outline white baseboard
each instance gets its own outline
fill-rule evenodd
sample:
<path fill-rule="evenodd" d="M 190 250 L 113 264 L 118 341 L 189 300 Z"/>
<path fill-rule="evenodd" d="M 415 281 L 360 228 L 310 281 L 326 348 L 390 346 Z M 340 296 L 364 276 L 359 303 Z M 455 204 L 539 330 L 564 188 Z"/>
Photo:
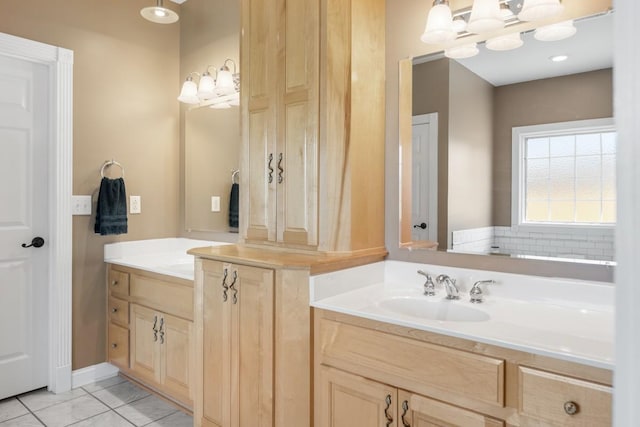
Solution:
<path fill-rule="evenodd" d="M 75 388 L 116 376 L 120 370 L 113 365 L 105 362 L 73 371 L 72 374 L 72 388 Z"/>

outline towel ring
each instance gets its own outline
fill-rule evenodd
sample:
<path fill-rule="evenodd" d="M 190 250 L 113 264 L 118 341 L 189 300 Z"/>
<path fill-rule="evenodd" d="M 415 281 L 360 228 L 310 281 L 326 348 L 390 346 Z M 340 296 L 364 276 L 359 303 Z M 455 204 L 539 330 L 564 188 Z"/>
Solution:
<path fill-rule="evenodd" d="M 232 184 L 239 184 L 239 182 L 237 182 L 237 179 L 239 174 L 239 170 L 233 170 L 232 173 L 231 178 Z"/>
<path fill-rule="evenodd" d="M 105 161 L 101 169 L 101 177 L 103 178 L 105 177 L 104 172 L 105 172 L 105 168 L 109 167 L 113 165 L 120 167 L 121 171 L 121 176 L 123 179 L 125 175 L 125 171 L 123 166 L 118 162 L 112 159 L 111 161 Z"/>

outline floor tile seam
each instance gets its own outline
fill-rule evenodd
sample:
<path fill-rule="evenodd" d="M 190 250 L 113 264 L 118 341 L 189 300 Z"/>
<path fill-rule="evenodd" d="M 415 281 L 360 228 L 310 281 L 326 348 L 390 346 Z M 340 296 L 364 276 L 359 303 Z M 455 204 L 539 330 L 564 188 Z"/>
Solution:
<path fill-rule="evenodd" d="M 78 399 L 78 398 L 86 396 L 88 394 L 84 389 L 82 390 L 85 394 L 66 400 L 56 402 L 52 404 L 45 406 L 34 411 L 24 402 L 21 400 L 20 396 L 16 396 L 16 399 L 18 399 L 22 405 L 26 407 L 29 411 L 33 413 L 34 412 L 43 410 L 51 407 Z M 21 396 L 26 396 L 30 394 L 31 393 L 26 393 L 28 394 L 24 394 Z"/>
<path fill-rule="evenodd" d="M 16 400 L 29 412 L 26 414 L 20 415 L 23 416 L 30 414 L 42 425 L 46 427 L 46 425 L 35 413 L 35 412 L 30 409 L 25 403 L 20 400 L 18 396 L 16 396 Z M 53 406 L 55 405 L 50 405 Z"/>
<path fill-rule="evenodd" d="M 105 414 L 109 412 L 112 412 L 124 419 L 127 423 L 133 426 L 135 426 L 135 424 L 131 423 L 132 422 L 123 417 L 113 409 L 109 408 L 108 410 L 92 416 L 88 418 L 81 420 L 75 422 L 64 427 L 70 427 L 74 425 L 76 425 L 80 423 L 85 422 L 92 419 Z"/>
<path fill-rule="evenodd" d="M 96 416 L 104 414 L 110 411 L 112 409 L 107 405 L 106 405 L 94 396 L 89 393 L 87 395 L 91 397 L 106 407 L 106 410 L 102 410 L 102 411 L 86 418 L 84 418 L 80 420 L 75 421 L 71 424 L 68 424 L 64 426 L 66 427 L 83 422 L 92 418 Z M 62 403 L 66 403 L 77 399 L 72 399 L 72 400 L 64 402 Z M 83 397 L 85 396 L 81 396 L 79 397 Z"/>
<path fill-rule="evenodd" d="M 38 409 L 34 411 L 27 407 L 28 410 L 36 416 L 36 412 L 40 412 L 47 409 L 53 408 L 53 407 L 69 403 L 71 402 L 87 396 L 91 396 L 89 394 L 85 394 L 85 395 L 78 396 L 72 399 L 61 401 L 51 405 L 41 408 Z"/>
<path fill-rule="evenodd" d="M 175 411 L 160 418 L 143 425 L 144 426 L 139 426 L 142 427 L 147 426 L 154 423 L 159 422 L 164 419 L 174 415 L 178 412 L 182 412 L 178 409 L 175 410 Z"/>
<path fill-rule="evenodd" d="M 138 401 L 143 399 L 152 395 L 153 394 L 148 393 L 147 395 L 128 402 L 123 403 L 120 405 L 113 407 L 112 407 L 98 397 L 90 393 L 89 394 L 97 400 L 111 409 L 114 410 Z"/>
<path fill-rule="evenodd" d="M 102 387 L 92 392 L 92 391 L 86 389 L 85 387 L 91 384 L 88 384 L 79 388 L 82 388 L 86 393 L 94 395 L 94 393 L 109 389 L 122 384 L 128 380 L 124 380 L 120 382 L 106 387 Z M 110 378 L 108 378 L 104 380 L 108 380 Z M 94 384 L 96 383 L 91 383 Z"/>
<path fill-rule="evenodd" d="M 24 404 L 16 397 L 18 396 L 14 396 L 1 400 L 7 402 L 8 402 L 13 399 L 13 400 L 17 401 L 20 405 L 26 409 L 27 411 L 26 413 L 22 413 L 16 416 L 9 418 L 0 421 L 0 425 L 8 421 L 14 420 L 25 415 L 28 415 L 31 411 Z"/>

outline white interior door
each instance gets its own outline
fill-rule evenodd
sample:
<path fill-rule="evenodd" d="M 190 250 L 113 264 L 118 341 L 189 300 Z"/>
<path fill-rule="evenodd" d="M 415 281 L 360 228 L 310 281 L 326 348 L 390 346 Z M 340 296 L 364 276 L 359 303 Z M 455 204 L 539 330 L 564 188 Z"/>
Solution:
<path fill-rule="evenodd" d="M 0 338 L 0 399 L 48 385 L 48 257 L 49 245 L 45 242 L 49 235 L 48 212 L 48 151 L 49 67 L 0 54 Z M 35 236 L 44 238 L 45 244 L 40 247 L 22 247 L 23 243 L 30 244 Z"/>
<path fill-rule="evenodd" d="M 437 118 L 437 112 L 413 117 L 412 134 L 412 241 L 425 240 L 437 241 Z"/>

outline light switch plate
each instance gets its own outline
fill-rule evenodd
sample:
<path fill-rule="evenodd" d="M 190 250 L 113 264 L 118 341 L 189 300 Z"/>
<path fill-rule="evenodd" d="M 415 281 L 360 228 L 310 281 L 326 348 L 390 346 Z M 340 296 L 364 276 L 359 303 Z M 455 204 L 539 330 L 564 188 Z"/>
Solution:
<path fill-rule="evenodd" d="M 220 212 L 220 197 L 218 196 L 212 196 L 211 199 L 211 211 L 214 212 Z"/>
<path fill-rule="evenodd" d="M 140 214 L 141 212 L 141 197 L 139 196 L 132 196 L 134 195 L 130 196 L 130 206 L 129 208 L 130 214 Z"/>
<path fill-rule="evenodd" d="M 92 196 L 88 195 L 72 195 L 72 215 L 91 215 L 92 209 Z"/>

